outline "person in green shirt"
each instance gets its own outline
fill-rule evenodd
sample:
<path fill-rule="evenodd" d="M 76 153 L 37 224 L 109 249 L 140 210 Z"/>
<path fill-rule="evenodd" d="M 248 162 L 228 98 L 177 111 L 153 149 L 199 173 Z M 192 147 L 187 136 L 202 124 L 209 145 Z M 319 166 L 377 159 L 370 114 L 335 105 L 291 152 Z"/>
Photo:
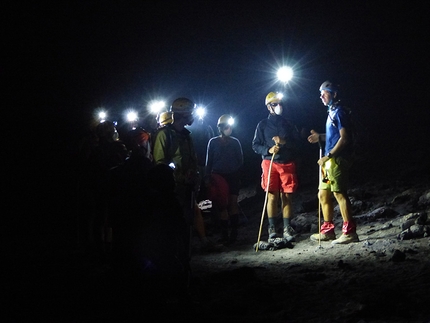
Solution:
<path fill-rule="evenodd" d="M 185 126 L 190 125 L 194 122 L 194 116 L 195 104 L 189 98 L 179 98 L 173 101 L 170 110 L 172 113 L 172 122 L 159 130 L 154 141 L 154 147 L 153 156 L 155 164 L 163 163 L 170 166 L 174 169 L 175 187 L 175 194 L 182 207 L 185 218 L 191 230 L 193 224 L 203 245 L 203 249 L 209 251 L 218 251 L 222 246 L 216 245 L 207 238 L 202 215 L 200 210 L 197 205 L 196 198 L 200 183 L 200 176 L 198 170 L 197 158 L 192 138 L 191 133 Z"/>

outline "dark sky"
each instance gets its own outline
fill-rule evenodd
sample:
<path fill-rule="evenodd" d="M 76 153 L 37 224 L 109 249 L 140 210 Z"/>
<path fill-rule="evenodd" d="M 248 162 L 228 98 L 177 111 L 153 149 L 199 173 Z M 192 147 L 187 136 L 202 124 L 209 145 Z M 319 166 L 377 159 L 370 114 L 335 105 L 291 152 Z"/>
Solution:
<path fill-rule="evenodd" d="M 289 116 L 302 128 L 324 127 L 325 111 L 319 99 L 318 87 L 327 78 L 341 83 L 344 100 L 363 118 L 374 137 L 374 145 L 401 140 L 422 142 L 419 135 L 427 126 L 429 101 L 426 94 L 429 68 L 428 55 L 429 5 L 424 1 L 198 1 L 97 1 L 20 2 L 10 5 L 5 22 L 6 42 L 2 71 L 6 78 L 5 94 L 13 111 L 27 111 L 33 136 L 49 145 L 49 150 L 56 152 L 57 146 L 70 146 L 70 140 L 83 133 L 95 109 L 102 107 L 118 114 L 128 108 L 136 108 L 143 116 L 150 99 L 163 98 L 170 104 L 177 97 L 186 96 L 209 108 L 208 121 L 214 126 L 218 117 L 225 113 L 235 114 L 238 124 L 235 133 L 248 151 L 256 123 L 267 115 L 263 100 L 269 91 L 282 89 L 275 76 L 276 69 L 285 64 L 293 67 L 296 77 L 285 87 Z M 403 142 L 397 146 L 405 150 Z"/>

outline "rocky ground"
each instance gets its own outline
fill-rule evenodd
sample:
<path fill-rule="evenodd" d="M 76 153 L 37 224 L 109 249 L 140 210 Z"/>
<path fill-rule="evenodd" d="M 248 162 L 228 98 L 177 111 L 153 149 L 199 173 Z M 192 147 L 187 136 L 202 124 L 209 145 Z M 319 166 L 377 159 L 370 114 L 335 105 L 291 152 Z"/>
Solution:
<path fill-rule="evenodd" d="M 132 321 L 201 322 L 343 322 L 366 323 L 399 322 L 430 323 L 430 246 L 429 229 L 430 187 L 427 174 L 421 170 L 397 176 L 395 180 L 370 176 L 374 181 L 354 181 L 349 193 L 353 204 L 360 242 L 347 245 L 334 246 L 325 242 L 320 243 L 309 241 L 310 233 L 317 232 L 318 212 L 315 185 L 303 185 L 295 197 L 295 216 L 293 225 L 300 234 L 289 249 L 254 251 L 253 245 L 257 242 L 265 194 L 258 185 L 250 185 L 242 189 L 240 199 L 243 214 L 237 243 L 224 247 L 222 251 L 210 253 L 200 251 L 200 241 L 194 236 L 191 265 L 192 273 L 189 289 L 183 294 L 172 293 L 171 281 L 163 276 L 138 281 L 117 275 L 109 259 L 97 259 L 83 254 L 58 240 L 48 248 L 28 247 L 26 252 L 17 250 L 10 259 L 4 261 L 12 267 L 11 273 L 3 277 L 3 289 L 6 299 L 2 317 L 11 322 L 128 322 Z M 219 238 L 209 213 L 204 214 L 211 240 Z M 264 221 L 261 240 L 267 239 L 267 225 Z M 337 233 L 340 234 L 340 215 L 336 214 Z"/>
<path fill-rule="evenodd" d="M 191 264 L 196 276 L 200 278 L 206 292 L 202 295 L 214 321 L 228 318 L 233 321 L 256 322 L 267 320 L 273 322 L 430 322 L 430 222 L 427 218 L 430 193 L 428 184 L 418 184 L 411 188 L 407 182 L 369 184 L 350 191 L 358 224 L 359 243 L 332 246 L 329 242 L 312 242 L 309 238 L 310 234 L 317 231 L 318 216 L 314 190 L 305 190 L 296 195 L 296 215 L 293 225 L 300 234 L 293 247 L 274 251 L 254 251 L 253 244 L 257 241 L 262 210 L 257 207 L 265 198 L 261 192 L 240 203 L 248 221 L 241 227 L 239 243 L 225 249 L 222 255 L 201 253 L 195 255 Z M 337 215 L 337 233 L 340 234 L 341 226 L 340 215 Z M 262 239 L 267 239 L 267 226 L 263 224 Z"/>

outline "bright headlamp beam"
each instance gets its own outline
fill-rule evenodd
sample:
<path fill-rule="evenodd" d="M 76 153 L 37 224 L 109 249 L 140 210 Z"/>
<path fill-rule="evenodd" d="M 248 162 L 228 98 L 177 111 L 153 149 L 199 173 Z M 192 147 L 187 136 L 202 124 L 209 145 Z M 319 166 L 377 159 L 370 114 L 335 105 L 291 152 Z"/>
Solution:
<path fill-rule="evenodd" d="M 205 108 L 201 107 L 197 107 L 196 111 L 195 112 L 200 119 L 204 119 L 202 118 L 206 115 L 206 111 Z"/>
<path fill-rule="evenodd" d="M 231 117 L 229 118 L 227 124 L 228 122 L 228 125 L 232 126 L 234 123 L 234 119 L 235 118 Z"/>
<path fill-rule="evenodd" d="M 292 78 L 293 76 L 293 70 L 289 67 L 284 66 L 279 69 L 277 73 L 277 76 L 280 81 L 284 83 L 288 83 Z"/>
<path fill-rule="evenodd" d="M 155 101 L 150 104 L 149 108 L 151 112 L 152 113 L 156 115 L 160 113 L 165 107 L 165 102 L 163 101 Z"/>
<path fill-rule="evenodd" d="M 105 120 L 107 115 L 106 112 L 102 111 L 98 113 L 98 116 L 100 120 Z"/>
<path fill-rule="evenodd" d="M 131 122 L 132 122 L 136 121 L 138 117 L 137 118 L 137 113 L 135 111 L 131 111 L 129 112 L 128 112 L 126 116 L 128 121 Z"/>

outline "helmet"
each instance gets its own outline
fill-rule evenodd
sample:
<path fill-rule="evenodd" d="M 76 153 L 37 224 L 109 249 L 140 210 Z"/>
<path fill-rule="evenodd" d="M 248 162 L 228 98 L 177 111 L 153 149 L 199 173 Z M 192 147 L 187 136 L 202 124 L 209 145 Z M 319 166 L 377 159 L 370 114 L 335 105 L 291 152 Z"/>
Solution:
<path fill-rule="evenodd" d="M 221 116 L 220 116 L 218 120 L 217 125 L 219 128 L 221 125 L 225 125 L 229 124 L 229 119 L 231 118 L 230 115 L 225 114 Z"/>
<path fill-rule="evenodd" d="M 134 140 L 138 143 L 149 141 L 150 137 L 150 133 L 141 127 L 138 127 L 138 128 L 131 130 L 129 133 L 130 138 Z"/>
<path fill-rule="evenodd" d="M 328 80 L 323 83 L 322 84 L 319 89 L 320 92 L 324 90 L 331 92 L 338 92 L 339 88 L 339 86 L 332 83 L 332 82 Z"/>
<path fill-rule="evenodd" d="M 158 121 L 159 125 L 162 126 L 172 123 L 172 112 L 168 111 L 167 111 L 160 114 L 157 121 Z"/>
<path fill-rule="evenodd" d="M 109 140 L 114 139 L 116 138 L 113 138 L 117 132 L 117 131 L 113 122 L 109 121 L 106 120 L 98 124 L 96 130 L 97 135 L 100 139 L 101 138 Z"/>
<path fill-rule="evenodd" d="M 179 98 L 175 100 L 174 100 L 170 108 L 170 111 L 173 112 L 180 112 L 178 113 L 185 112 L 193 112 L 195 105 L 190 99 L 184 98 Z"/>
<path fill-rule="evenodd" d="M 267 94 L 265 101 L 265 105 L 267 105 L 272 102 L 277 101 L 281 101 L 282 97 L 283 97 L 282 93 L 274 92 L 269 92 L 271 93 Z"/>

